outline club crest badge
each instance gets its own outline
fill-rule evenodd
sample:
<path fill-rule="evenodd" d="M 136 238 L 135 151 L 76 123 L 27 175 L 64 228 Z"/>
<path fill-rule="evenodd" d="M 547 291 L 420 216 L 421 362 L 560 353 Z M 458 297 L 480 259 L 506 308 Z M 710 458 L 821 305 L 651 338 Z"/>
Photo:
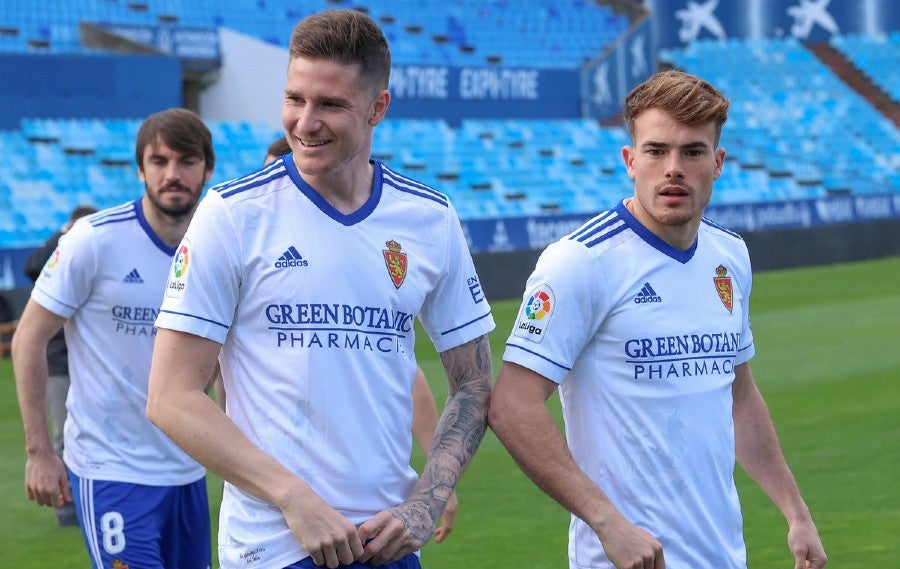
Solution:
<path fill-rule="evenodd" d="M 727 275 L 727 268 L 720 264 L 715 270 L 717 276 L 713 278 L 716 291 L 720 299 L 729 312 L 732 312 L 733 308 L 733 289 L 731 277 Z"/>
<path fill-rule="evenodd" d="M 408 262 L 407 254 L 401 252 L 402 248 L 400 244 L 393 240 L 386 242 L 387 249 L 383 250 L 384 259 L 390 277 L 396 288 L 400 287 L 404 281 L 407 274 Z"/>

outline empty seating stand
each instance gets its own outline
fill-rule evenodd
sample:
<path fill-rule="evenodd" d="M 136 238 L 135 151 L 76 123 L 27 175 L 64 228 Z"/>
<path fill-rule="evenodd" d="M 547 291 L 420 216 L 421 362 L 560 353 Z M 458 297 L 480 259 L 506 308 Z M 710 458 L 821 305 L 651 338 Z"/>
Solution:
<path fill-rule="evenodd" d="M 389 41 L 397 64 L 495 65 L 558 68 L 576 67 L 601 53 L 604 48 L 628 28 L 629 20 L 607 6 L 582 0 L 536 0 L 524 11 L 518 3 L 459 0 L 436 2 L 429 0 L 360 1 L 340 0 L 261 0 L 257 3 L 240 0 L 43 0 L 40 10 L 35 9 L 32 0 L 3 0 L 0 4 L 0 51 L 58 53 L 83 51 L 79 35 L 79 23 L 120 24 L 154 26 L 177 26 L 214 29 L 227 27 L 277 45 L 286 46 L 293 26 L 306 15 L 331 8 L 350 8 L 367 12 L 382 26 Z"/>

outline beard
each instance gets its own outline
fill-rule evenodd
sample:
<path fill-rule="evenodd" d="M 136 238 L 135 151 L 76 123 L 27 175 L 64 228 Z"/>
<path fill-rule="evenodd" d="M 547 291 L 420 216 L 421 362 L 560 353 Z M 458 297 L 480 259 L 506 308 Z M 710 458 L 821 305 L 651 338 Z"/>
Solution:
<path fill-rule="evenodd" d="M 204 183 L 193 189 L 185 185 L 176 182 L 165 185 L 154 192 L 150 190 L 149 186 L 145 182 L 145 191 L 148 198 L 154 207 L 163 214 L 175 219 L 181 219 L 192 213 L 198 202 Z M 184 194 L 187 198 L 185 201 L 172 204 L 164 204 L 160 198 L 160 193 L 171 188 L 175 188 L 188 193 Z"/>

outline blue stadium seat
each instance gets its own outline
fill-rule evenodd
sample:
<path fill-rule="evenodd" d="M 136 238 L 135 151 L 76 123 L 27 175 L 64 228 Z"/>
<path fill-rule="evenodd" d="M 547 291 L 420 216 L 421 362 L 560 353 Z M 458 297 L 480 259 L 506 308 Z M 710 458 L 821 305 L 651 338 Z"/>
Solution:
<path fill-rule="evenodd" d="M 44 0 L 39 19 L 29 0 L 4 0 L 0 5 L 0 26 L 9 33 L 0 33 L 0 51 L 83 52 L 78 31 L 79 22 L 156 26 L 160 25 L 208 28 L 228 27 L 276 45 L 286 46 L 292 29 L 298 20 L 313 12 L 337 7 L 361 9 L 370 13 L 386 29 L 396 64 L 486 65 L 494 58 L 503 65 L 554 68 L 572 68 L 597 55 L 628 28 L 629 21 L 606 5 L 575 0 L 539 0 L 523 10 L 516 3 L 461 0 L 437 3 L 426 0 L 397 0 L 388 4 L 372 0 L 351 3 L 332 0 L 311 0 L 301 3 L 290 0 L 269 0 L 251 3 L 241 0 L 149 0 L 145 3 L 102 0 Z M 501 36 L 496 33 L 499 27 L 506 32 Z"/>
<path fill-rule="evenodd" d="M 694 42 L 682 50 L 668 50 L 664 55 L 667 61 L 725 87 L 734 102 L 722 136 L 722 143 L 731 158 L 744 167 L 761 167 L 770 173 L 769 191 L 762 199 L 800 199 L 825 193 L 840 186 L 856 192 L 875 187 L 884 180 L 884 171 L 900 144 L 900 135 L 895 127 L 878 114 L 871 106 L 837 78 L 809 51 L 794 38 L 782 40 L 731 40 L 727 42 L 728 58 L 721 55 L 722 43 L 704 40 Z M 747 74 L 745 69 L 755 69 L 754 74 Z"/>

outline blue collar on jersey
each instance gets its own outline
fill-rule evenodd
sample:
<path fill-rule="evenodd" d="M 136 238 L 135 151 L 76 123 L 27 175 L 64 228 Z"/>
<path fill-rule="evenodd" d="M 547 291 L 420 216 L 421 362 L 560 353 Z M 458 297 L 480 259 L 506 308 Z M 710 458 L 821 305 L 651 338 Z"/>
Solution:
<path fill-rule="evenodd" d="M 683 264 L 691 260 L 697 248 L 698 242 L 697 236 L 689 249 L 683 251 L 671 245 L 653 233 L 639 222 L 628 210 L 623 199 L 615 209 L 631 230 L 635 232 L 639 237 L 649 245 L 664 254 Z"/>
<path fill-rule="evenodd" d="M 381 163 L 370 159 L 370 163 L 374 165 L 374 175 L 371 195 L 366 202 L 357 211 L 346 215 L 338 211 L 329 203 L 311 186 L 302 178 L 289 154 L 283 161 L 290 177 L 300 191 L 305 195 L 324 213 L 338 222 L 346 226 L 351 226 L 364 220 L 373 212 L 380 200 L 382 192 L 382 174 Z"/>
<path fill-rule="evenodd" d="M 133 203 L 137 218 L 140 225 L 153 243 L 158 248 L 167 255 L 171 257 L 175 256 L 176 247 L 170 247 L 159 238 L 147 220 L 143 212 L 141 198 L 137 198 Z"/>

